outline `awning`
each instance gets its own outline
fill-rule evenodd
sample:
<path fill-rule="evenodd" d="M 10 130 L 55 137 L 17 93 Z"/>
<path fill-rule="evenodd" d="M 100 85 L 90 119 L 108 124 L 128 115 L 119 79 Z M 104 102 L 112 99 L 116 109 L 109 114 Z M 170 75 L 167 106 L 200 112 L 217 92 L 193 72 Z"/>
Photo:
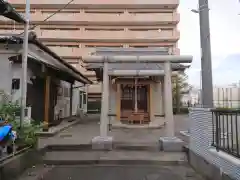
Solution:
<path fill-rule="evenodd" d="M 32 45 L 36 49 L 34 50 L 38 52 L 34 54 L 30 51 L 28 56 L 33 59 L 35 59 L 35 60 L 52 67 L 52 68 L 60 70 L 67 73 L 71 76 L 76 80 L 85 84 L 92 84 L 92 81 L 91 81 L 85 76 L 75 68 L 60 57 L 54 52 L 46 46 L 43 44 L 37 39 L 31 39 L 30 37 L 29 42 L 29 49 L 31 49 Z M 22 37 L 8 36 L 3 36 L 1 37 L 0 38 L 0 43 L 17 44 L 21 45 L 23 43 L 23 39 Z M 46 57 L 47 56 L 50 58 L 46 59 Z M 28 36 L 31 37 L 33 36 Z"/>
<path fill-rule="evenodd" d="M 13 20 L 19 23 L 25 24 L 26 22 L 24 17 L 21 17 L 23 16 L 19 14 L 12 6 L 12 5 L 7 2 L 3 0 L 0 0 L 0 15 L 1 15 L 5 17 Z"/>

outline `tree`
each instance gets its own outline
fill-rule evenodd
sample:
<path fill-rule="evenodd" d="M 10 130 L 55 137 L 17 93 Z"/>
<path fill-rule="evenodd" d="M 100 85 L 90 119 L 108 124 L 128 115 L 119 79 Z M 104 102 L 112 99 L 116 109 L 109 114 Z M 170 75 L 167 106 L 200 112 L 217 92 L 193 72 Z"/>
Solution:
<path fill-rule="evenodd" d="M 189 93 L 189 92 L 191 88 L 192 87 L 188 84 L 187 79 L 188 81 L 188 77 L 183 71 L 176 76 L 175 75 L 172 79 L 173 86 L 172 84 L 173 100 L 173 105 L 175 109 L 176 107 L 176 112 L 178 113 L 180 112 L 180 108 L 182 104 L 181 100 L 182 100 L 183 95 Z"/>

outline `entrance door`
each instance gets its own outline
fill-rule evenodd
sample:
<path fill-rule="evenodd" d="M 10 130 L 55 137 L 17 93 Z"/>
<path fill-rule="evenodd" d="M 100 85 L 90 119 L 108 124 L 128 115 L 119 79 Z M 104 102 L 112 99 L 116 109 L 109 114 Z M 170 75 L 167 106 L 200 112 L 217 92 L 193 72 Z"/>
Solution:
<path fill-rule="evenodd" d="M 87 96 L 86 92 L 82 91 L 80 91 L 79 94 L 79 106 L 80 110 L 81 110 L 86 113 L 87 111 Z"/>
<path fill-rule="evenodd" d="M 135 86 L 132 84 L 124 84 L 126 85 L 121 85 L 121 92 L 122 90 L 121 97 L 121 120 L 128 120 L 128 119 L 133 112 L 135 112 Z M 136 95 L 137 101 L 137 112 L 146 114 L 146 117 L 148 117 L 148 85 L 137 85 L 137 97 Z"/>
<path fill-rule="evenodd" d="M 139 87 L 138 85 L 137 92 L 137 102 L 138 110 L 139 112 L 143 112 L 147 113 L 148 111 L 148 86 L 146 85 L 140 85 Z"/>

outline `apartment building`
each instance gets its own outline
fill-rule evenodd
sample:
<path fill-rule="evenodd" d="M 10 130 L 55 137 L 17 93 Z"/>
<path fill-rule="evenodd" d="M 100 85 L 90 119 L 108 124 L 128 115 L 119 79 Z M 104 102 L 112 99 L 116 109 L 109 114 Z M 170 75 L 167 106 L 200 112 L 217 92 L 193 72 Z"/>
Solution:
<path fill-rule="evenodd" d="M 95 52 L 95 48 L 104 47 L 141 48 L 156 47 L 169 47 L 173 54 L 180 54 L 177 45 L 180 35 L 177 29 L 177 25 L 180 19 L 179 13 L 176 11 L 179 4 L 179 0 L 74 0 L 67 6 L 70 0 L 31 0 L 31 27 L 38 25 L 34 30 L 40 40 L 68 62 L 77 68 L 85 75 L 95 82 L 95 72 L 86 70 L 81 60 L 81 56 L 92 54 Z M 0 34 L 13 33 L 23 33 L 23 26 L 7 19 L 1 17 L 0 26 Z M 94 98 L 101 97 L 101 84 L 95 84 L 88 87 L 89 98 Z M 19 13 L 24 13 L 25 4 L 25 0 L 8 0 L 16 9 Z M 46 21 L 45 19 L 55 13 L 57 13 Z M 55 12 L 64 7 L 66 7 L 58 13 Z"/>

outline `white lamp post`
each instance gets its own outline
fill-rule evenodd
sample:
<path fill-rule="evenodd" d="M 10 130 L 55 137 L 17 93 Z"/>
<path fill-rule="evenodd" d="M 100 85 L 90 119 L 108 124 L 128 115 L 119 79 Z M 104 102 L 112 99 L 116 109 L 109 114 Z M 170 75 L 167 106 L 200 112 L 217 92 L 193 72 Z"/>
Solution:
<path fill-rule="evenodd" d="M 22 71 L 21 88 L 21 114 L 20 123 L 20 127 L 21 129 L 25 116 L 26 102 L 27 90 L 27 68 L 28 50 L 28 40 L 29 22 L 30 4 L 30 0 L 26 0 L 25 18 L 26 24 L 25 22 L 24 31 L 24 40 L 23 44 L 22 61 Z"/>

